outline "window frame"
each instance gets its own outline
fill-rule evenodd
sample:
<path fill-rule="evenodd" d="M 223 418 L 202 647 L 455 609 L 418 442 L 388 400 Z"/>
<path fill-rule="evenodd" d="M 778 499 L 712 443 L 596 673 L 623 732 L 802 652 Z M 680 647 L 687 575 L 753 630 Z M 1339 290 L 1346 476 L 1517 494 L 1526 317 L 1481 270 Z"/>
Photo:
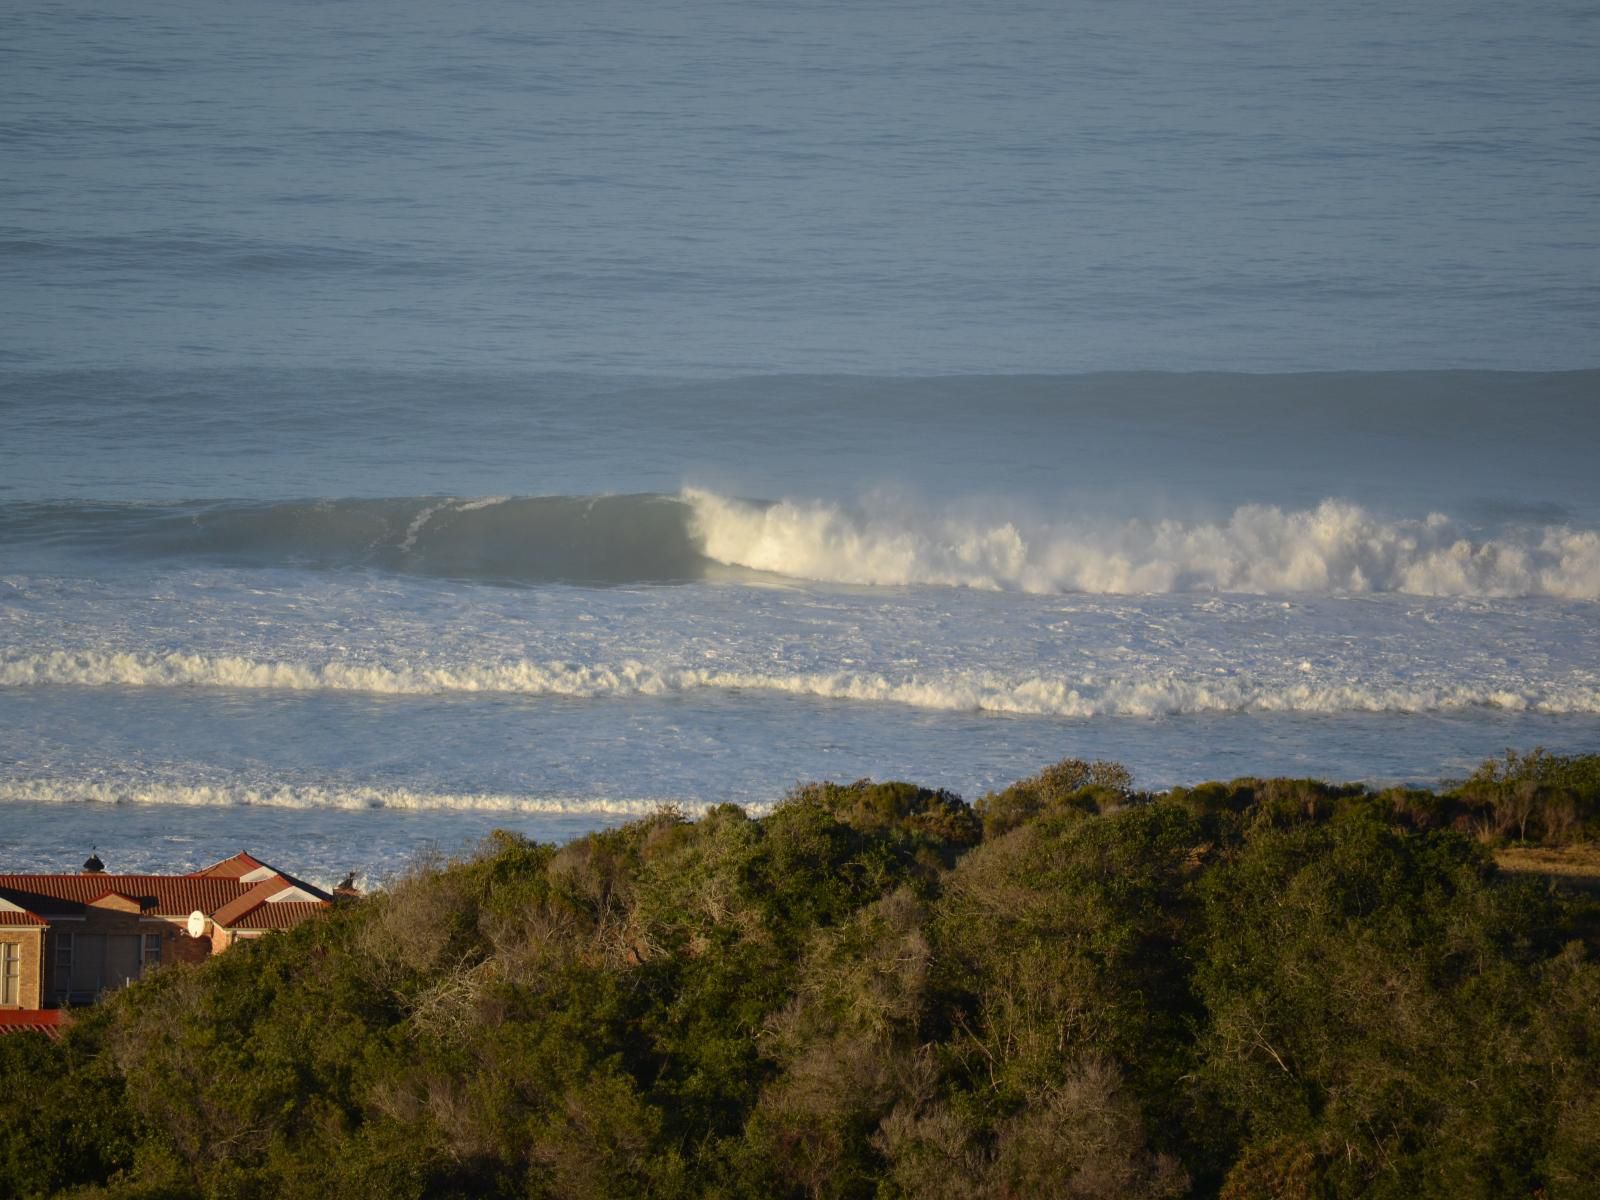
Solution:
<path fill-rule="evenodd" d="M 75 931 L 67 930 L 54 931 L 53 972 L 54 991 L 57 997 L 64 997 L 71 993 L 72 986 L 72 976 L 75 965 Z"/>
<path fill-rule="evenodd" d="M 18 941 L 0 941 L 0 1006 L 13 1007 L 21 1007 L 21 969 L 22 943 Z"/>

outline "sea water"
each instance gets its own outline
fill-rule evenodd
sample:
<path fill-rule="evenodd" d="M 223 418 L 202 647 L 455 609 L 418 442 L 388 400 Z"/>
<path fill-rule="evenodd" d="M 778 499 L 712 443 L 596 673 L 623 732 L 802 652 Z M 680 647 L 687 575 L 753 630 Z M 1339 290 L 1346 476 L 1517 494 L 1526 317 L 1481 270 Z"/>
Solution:
<path fill-rule="evenodd" d="M 1149 788 L 1253 772 L 1437 784 L 1508 746 L 1594 751 L 1600 728 L 1600 409 L 1596 109 L 1600 24 L 1574 6 L 1324 6 L 1296 17 L 1253 3 L 1185 15 L 1147 5 L 353 4 L 237 9 L 195 4 L 11 6 L 0 83 L 0 850 L 8 869 L 72 869 L 95 846 L 113 870 L 181 870 L 244 848 L 327 883 L 352 868 L 380 879 L 428 847 L 453 852 L 498 825 L 556 840 L 668 805 L 771 804 L 800 780 L 897 777 L 979 795 L 1064 756 L 1118 758 Z"/>

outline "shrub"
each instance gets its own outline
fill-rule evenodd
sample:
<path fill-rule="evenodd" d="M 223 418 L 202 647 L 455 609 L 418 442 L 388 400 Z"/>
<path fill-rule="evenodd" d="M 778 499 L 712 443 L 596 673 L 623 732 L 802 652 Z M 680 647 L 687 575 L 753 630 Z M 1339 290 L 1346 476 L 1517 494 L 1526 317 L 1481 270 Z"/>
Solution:
<path fill-rule="evenodd" d="M 1595 796 L 1594 762 L 1535 754 L 1497 760 L 1451 794 L 1248 778 L 1137 798 L 1120 768 L 1068 760 L 968 807 L 951 793 L 899 783 L 800 786 L 760 819 L 726 804 L 691 822 L 674 809 L 555 848 L 496 834 L 467 860 L 426 860 L 379 895 L 194 966 L 171 965 L 80 1016 L 58 1045 L 29 1034 L 0 1037 L 0 1196 L 112 1197 L 433 1196 L 1013 1197 L 1018 1195 L 1295 1197 L 1587 1197 L 1600 1170 L 1600 902 L 1498 874 L 1484 845 L 1448 826 L 1486 814 L 1502 828 L 1511 791 L 1534 784 L 1528 836 L 1574 836 Z"/>
<path fill-rule="evenodd" d="M 1066 759 L 1046 767 L 1036 775 L 1013 784 L 1000 792 L 987 794 L 975 806 L 976 816 L 981 820 L 984 839 L 996 838 L 1048 811 L 1067 810 L 1088 814 L 1113 810 L 1132 796 L 1132 775 L 1122 764 L 1104 761 L 1087 762 L 1079 759 Z"/>

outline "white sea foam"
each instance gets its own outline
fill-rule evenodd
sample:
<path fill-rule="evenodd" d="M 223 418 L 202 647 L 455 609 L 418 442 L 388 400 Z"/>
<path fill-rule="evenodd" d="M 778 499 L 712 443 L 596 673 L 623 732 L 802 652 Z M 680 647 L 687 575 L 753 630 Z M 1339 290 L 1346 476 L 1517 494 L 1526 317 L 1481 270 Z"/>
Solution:
<path fill-rule="evenodd" d="M 876 672 L 839 671 L 777 673 L 680 666 L 653 666 L 633 659 L 609 666 L 523 661 L 441 668 L 416 668 L 342 662 L 268 662 L 233 656 L 53 652 L 0 658 L 0 687 L 52 685 L 165 688 L 200 687 L 424 696 L 460 693 L 501 693 L 582 698 L 661 696 L 705 689 L 762 691 L 833 700 L 898 703 L 927 709 L 1083 718 L 1106 715 L 1141 716 L 1242 712 L 1276 713 L 1425 712 L 1480 706 L 1555 714 L 1600 713 L 1600 685 L 1590 677 L 1556 682 L 1480 680 L 1415 683 L 1310 679 L 1303 663 L 1279 677 L 1246 673 L 1223 677 L 1142 671 L 1128 678 L 1012 676 L 978 670 L 896 677 Z"/>
<path fill-rule="evenodd" d="M 426 505 L 409 521 L 405 534 L 398 547 L 399 551 L 408 553 L 414 549 L 418 537 L 422 530 L 436 513 L 449 506 L 450 501 L 442 501 Z"/>
<path fill-rule="evenodd" d="M 486 813 L 550 815 L 603 814 L 622 817 L 646 816 L 662 808 L 662 800 L 459 792 L 425 792 L 396 787 L 232 784 L 226 785 L 187 784 L 142 780 L 108 781 L 101 779 L 44 778 L 0 781 L 0 803 L 171 805 L 191 807 L 258 807 L 279 809 L 435 811 L 452 810 Z"/>
<path fill-rule="evenodd" d="M 750 570 L 808 580 L 863 585 L 938 585 L 1032 593 L 1148 594 L 1177 592 L 1407 594 L 1443 597 L 1539 597 L 1600 600 L 1600 531 L 1559 524 L 1501 526 L 1489 533 L 1436 513 L 1416 519 L 1382 519 L 1354 501 L 1329 499 L 1309 510 L 1245 505 L 1220 522 L 1079 517 L 1046 511 L 995 517 L 961 504 L 942 509 L 874 497 L 854 506 L 827 499 L 752 502 L 692 488 L 674 497 L 651 495 L 359 499 L 314 502 L 183 504 L 161 508 L 100 504 L 0 505 L 0 542 L 79 548 L 102 560 L 109 546 L 127 559 L 353 567 L 471 580 L 610 583 L 698 580 L 712 563 L 747 579 Z"/>
<path fill-rule="evenodd" d="M 1238 508 L 1225 524 L 1130 520 L 1119 522 L 983 521 L 964 516 L 915 513 L 898 506 L 856 509 L 825 501 L 788 501 L 767 506 L 689 489 L 682 496 L 692 509 L 692 528 L 708 557 L 726 564 L 819 581 L 867 585 L 946 585 L 1005 591 L 1145 594 L 1190 591 L 1257 593 L 1403 593 L 1427 596 L 1542 596 L 1574 600 L 1600 600 L 1600 532 L 1552 526 L 1477 538 L 1446 516 L 1434 514 L 1419 520 L 1382 521 L 1355 503 L 1331 499 L 1306 512 L 1256 505 Z"/>

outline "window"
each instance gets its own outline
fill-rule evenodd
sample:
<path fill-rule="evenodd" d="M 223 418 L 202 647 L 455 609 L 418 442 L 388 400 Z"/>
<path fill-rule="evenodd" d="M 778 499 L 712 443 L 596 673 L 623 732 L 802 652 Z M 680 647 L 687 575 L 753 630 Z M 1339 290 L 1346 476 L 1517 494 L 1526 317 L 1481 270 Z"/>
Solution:
<path fill-rule="evenodd" d="M 146 970 L 161 963 L 162 935 L 158 933 L 147 933 L 143 935 L 141 971 Z"/>
<path fill-rule="evenodd" d="M 0 943 L 0 1004 L 14 1006 L 20 1004 L 20 968 L 21 944 L 14 942 Z"/>
<path fill-rule="evenodd" d="M 60 932 L 54 934 L 55 949 L 54 954 L 54 991 L 58 997 L 64 998 L 71 990 L 74 959 L 74 934 L 70 932 Z"/>

